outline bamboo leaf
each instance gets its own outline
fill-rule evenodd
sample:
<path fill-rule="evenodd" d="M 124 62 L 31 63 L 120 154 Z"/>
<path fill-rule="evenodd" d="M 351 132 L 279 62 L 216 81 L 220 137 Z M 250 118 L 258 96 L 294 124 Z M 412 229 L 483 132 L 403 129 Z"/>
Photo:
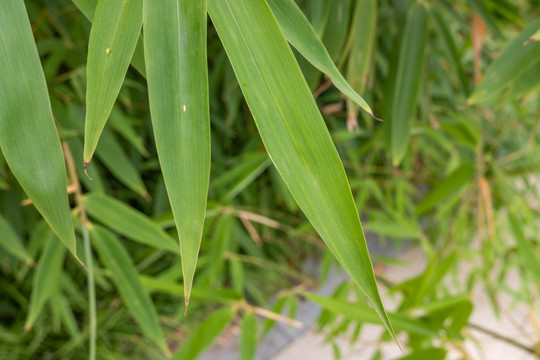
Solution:
<path fill-rule="evenodd" d="M 298 204 L 332 252 L 368 297 L 390 333 L 393 333 L 378 292 L 363 232 L 343 167 L 321 115 L 290 49 L 272 13 L 264 2 L 247 0 L 211 0 L 208 4 L 209 12 L 234 69 L 267 151 Z"/>
<path fill-rule="evenodd" d="M 520 35 L 513 40 L 506 48 L 503 52 L 487 69 L 483 80 L 475 89 L 467 102 L 468 105 L 479 104 L 489 104 L 494 102 L 500 98 L 502 93 L 508 85 L 512 85 L 519 76 L 524 73 L 531 67 L 535 65 L 540 57 L 540 42 L 533 42 L 526 45 L 524 44 L 535 32 L 540 26 L 540 18 L 538 18 L 523 30 Z"/>
<path fill-rule="evenodd" d="M 418 205 L 415 211 L 416 216 L 423 214 L 451 194 L 458 190 L 470 181 L 474 176 L 475 171 L 474 166 L 468 163 L 465 163 L 455 170 L 438 184 Z"/>
<path fill-rule="evenodd" d="M 347 80 L 351 87 L 360 94 L 363 94 L 366 88 L 369 71 L 371 66 L 374 47 L 376 37 L 377 15 L 377 0 L 360 0 L 356 2 L 351 26 L 350 35 L 351 48 L 347 65 Z M 356 119 L 358 111 L 357 106 L 349 99 L 347 103 L 348 117 Z"/>
<path fill-rule="evenodd" d="M 275 16 L 283 33 L 291 44 L 310 62 L 318 69 L 327 75 L 337 88 L 356 103 L 369 114 L 373 117 L 373 112 L 364 99 L 352 88 L 339 71 L 326 49 L 309 22 L 300 9 L 293 0 L 268 0 L 267 2 Z M 340 4 L 341 8 L 346 5 Z M 346 10 L 342 9 L 343 13 Z"/>
<path fill-rule="evenodd" d="M 169 251 L 178 254 L 178 246 L 172 238 L 159 227 L 159 225 L 143 214 L 121 202 L 105 195 L 92 193 L 83 197 L 81 203 L 91 216 L 99 221 L 111 229 L 123 235 L 141 243 L 152 247 Z"/>
<path fill-rule="evenodd" d="M 126 306 L 140 327 L 145 336 L 152 340 L 156 344 L 168 355 L 169 351 L 162 330 L 160 326 L 157 312 L 148 293 L 145 290 L 138 276 L 137 270 L 133 264 L 129 255 L 114 235 L 105 229 L 98 226 L 89 226 L 90 234 L 93 244 L 105 266 L 111 271 L 112 279 L 116 286 Z"/>
<path fill-rule="evenodd" d="M 46 83 L 23 0 L 5 0 L 0 8 L 0 147 L 7 163 L 18 182 L 49 225 L 76 258 L 75 236 L 68 202 L 65 164 L 59 139 L 54 122 Z"/>
<path fill-rule="evenodd" d="M 422 71 L 427 35 L 427 14 L 423 5 L 417 2 L 411 10 L 408 16 L 404 34 L 403 43 L 400 53 L 393 103 L 391 122 L 391 144 L 392 162 L 394 166 L 399 165 L 405 155 L 409 145 L 410 133 L 410 122 L 415 112 Z"/>
<path fill-rule="evenodd" d="M 178 231 L 180 244 L 184 282 L 186 311 L 193 281 L 202 234 L 205 215 L 210 173 L 210 134 L 206 40 L 207 23 L 206 0 L 169 0 L 161 2 L 159 6 L 149 0 L 144 0 L 145 53 L 146 57 L 150 107 L 157 149 L 168 195 Z"/>
<path fill-rule="evenodd" d="M 19 237 L 15 231 L 4 217 L 0 215 L 0 247 L 4 248 L 8 252 L 29 265 L 35 264 L 31 256 L 24 246 Z"/>
<path fill-rule="evenodd" d="M 45 303 L 53 296 L 58 289 L 62 272 L 65 249 L 60 241 L 53 234 L 49 233 L 45 240 L 45 246 L 36 268 L 32 284 L 32 289 L 29 308 L 25 324 L 25 330 L 28 331 L 34 324 L 38 316 L 41 312 Z"/>
<path fill-rule="evenodd" d="M 142 37 L 139 37 L 134 53 L 131 60 L 132 65 L 141 75 L 145 76 L 145 67 L 143 47 L 143 42 Z M 72 1 L 89 21 L 92 22 L 98 0 L 72 0 Z"/>
<path fill-rule="evenodd" d="M 179 351 L 173 356 L 172 360 L 194 360 L 201 354 L 203 350 L 210 346 L 214 340 L 225 328 L 232 320 L 235 313 L 232 307 L 226 307 L 211 314 L 191 335 L 186 342 L 182 344 Z"/>
<path fill-rule="evenodd" d="M 247 311 L 242 320 L 241 330 L 240 335 L 240 356 L 241 360 L 251 360 L 255 357 L 258 339 L 257 338 L 257 325 L 256 318 L 252 311 Z"/>
<path fill-rule="evenodd" d="M 101 133 L 109 116 L 118 95 L 135 49 L 142 25 L 142 1 L 106 0 L 108 1 L 98 1 L 93 19 L 92 29 L 90 34 L 87 69 L 87 111 L 85 125 L 84 160 L 86 166 L 90 161 L 97 145 Z"/>
<path fill-rule="evenodd" d="M 331 312 L 347 316 L 347 318 L 375 324 L 382 324 L 381 319 L 373 309 L 367 306 L 338 299 L 325 297 L 308 293 L 304 293 L 305 296 Z M 387 315 L 397 330 L 421 335 L 434 336 L 438 336 L 438 329 L 433 327 L 421 319 L 410 318 L 402 314 L 396 313 L 391 313 Z"/>

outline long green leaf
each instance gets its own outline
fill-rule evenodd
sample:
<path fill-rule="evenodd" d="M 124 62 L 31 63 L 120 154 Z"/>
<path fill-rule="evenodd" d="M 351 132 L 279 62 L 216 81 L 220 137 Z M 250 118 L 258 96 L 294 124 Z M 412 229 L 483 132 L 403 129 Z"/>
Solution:
<path fill-rule="evenodd" d="M 473 92 L 467 102 L 468 105 L 479 104 L 489 104 L 499 99 L 502 93 L 507 86 L 512 85 L 517 78 L 531 67 L 535 65 L 540 57 L 540 42 L 533 42 L 526 45 L 524 44 L 535 32 L 540 26 L 540 18 L 538 18 L 523 30 L 521 34 L 510 43 L 503 52 L 487 69 L 484 79 Z"/>
<path fill-rule="evenodd" d="M 59 138 L 54 122 L 46 83 L 23 0 L 4 0 L 0 9 L 0 145 L 6 161 L 14 175 L 37 209 L 66 246 L 76 256 L 75 236 L 68 201 L 65 165 Z"/>
<path fill-rule="evenodd" d="M 58 289 L 62 272 L 63 260 L 65 253 L 65 249 L 59 240 L 51 233 L 45 240 L 45 245 L 43 253 L 40 258 L 35 272 L 32 284 L 32 289 L 29 308 L 25 324 L 25 330 L 29 330 L 33 325 L 41 312 L 46 301 L 52 297 Z"/>
<path fill-rule="evenodd" d="M 235 71 L 268 153 L 298 204 L 332 252 L 368 297 L 390 333 L 394 334 L 379 295 L 362 228 L 343 166 L 320 113 L 292 53 L 276 21 L 267 5 L 263 1 L 241 0 L 211 0 L 208 4 L 211 17 Z"/>
<path fill-rule="evenodd" d="M 142 2 L 138 0 L 133 1 L 117 0 L 108 0 L 106 1 L 98 1 L 93 19 L 92 29 L 90 34 L 87 69 L 87 111 L 85 125 L 84 160 L 86 166 L 90 161 L 97 145 L 101 133 L 109 116 L 118 95 L 135 49 L 142 25 Z"/>
<path fill-rule="evenodd" d="M 347 80 L 351 87 L 362 95 L 366 89 L 369 71 L 371 66 L 374 47 L 376 37 L 377 17 L 377 0 L 358 0 L 356 3 L 351 26 L 350 35 L 351 48 L 347 65 Z M 357 106 L 349 99 L 347 103 L 348 118 L 356 119 L 358 111 Z"/>
<path fill-rule="evenodd" d="M 31 256 L 24 246 L 19 237 L 15 231 L 4 217 L 0 215 L 0 247 L 4 248 L 8 252 L 23 261 L 30 265 L 32 265 L 34 262 Z"/>
<path fill-rule="evenodd" d="M 334 313 L 344 315 L 348 318 L 370 323 L 381 324 L 381 320 L 377 314 L 370 307 L 356 303 L 352 303 L 341 299 L 330 298 L 308 293 L 304 293 L 304 295 L 324 308 Z M 438 336 L 438 329 L 431 326 L 431 325 L 420 319 L 410 318 L 402 314 L 394 313 L 387 314 L 388 315 L 392 323 L 398 331 L 403 331 L 421 335 L 434 336 Z"/>
<path fill-rule="evenodd" d="M 226 307 L 211 314 L 191 335 L 186 342 L 182 344 L 179 351 L 173 356 L 172 360 L 194 360 L 201 354 L 203 350 L 210 346 L 214 340 L 225 328 L 232 320 L 235 313 L 234 309 L 230 307 Z"/>
<path fill-rule="evenodd" d="M 91 193 L 83 198 L 81 202 L 91 216 L 119 233 L 143 244 L 172 252 L 178 255 L 178 246 L 176 242 L 159 227 L 159 225 L 143 214 L 121 202 L 105 195 L 95 193 Z"/>
<path fill-rule="evenodd" d="M 202 234 L 205 215 L 210 173 L 210 132 L 206 44 L 207 20 L 205 0 L 172 0 L 162 1 L 158 7 L 153 1 L 144 0 L 145 58 L 146 56 L 150 107 L 157 149 L 168 195 L 178 231 L 180 244 L 184 282 L 186 310 L 189 300 Z"/>
<path fill-rule="evenodd" d="M 169 352 L 162 329 L 159 324 L 158 315 L 149 295 L 145 290 L 138 276 L 137 270 L 133 264 L 129 255 L 114 235 L 105 229 L 98 226 L 89 226 L 90 234 L 93 244 L 105 266 L 111 271 L 113 280 L 125 304 L 145 335 L 161 348 L 167 355 Z"/>
<path fill-rule="evenodd" d="M 400 53 L 393 104 L 391 120 L 391 144 L 392 162 L 394 166 L 398 166 L 405 155 L 408 148 L 410 136 L 410 123 L 411 119 L 414 115 L 422 72 L 425 46 L 427 37 L 427 14 L 423 5 L 417 2 L 411 10 L 408 16 L 404 35 L 403 44 Z"/>
<path fill-rule="evenodd" d="M 309 22 L 300 9 L 293 0 L 268 0 L 267 2 L 276 18 L 283 33 L 291 44 L 310 62 L 317 68 L 328 76 L 337 88 L 356 103 L 369 114 L 373 117 L 373 111 L 363 98 L 352 88 L 339 71 L 326 49 Z"/>

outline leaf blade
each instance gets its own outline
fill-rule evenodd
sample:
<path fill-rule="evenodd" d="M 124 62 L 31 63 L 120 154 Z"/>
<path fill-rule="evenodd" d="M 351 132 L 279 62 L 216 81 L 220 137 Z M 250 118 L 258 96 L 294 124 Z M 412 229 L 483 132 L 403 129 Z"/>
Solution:
<path fill-rule="evenodd" d="M 161 6 L 156 6 L 152 1 L 144 0 L 145 48 L 150 108 L 157 149 L 168 195 L 179 235 L 184 283 L 186 311 L 188 305 L 203 231 L 210 174 L 210 131 L 206 42 L 206 1 L 196 0 L 183 1 L 173 0 L 162 1 Z"/>
<path fill-rule="evenodd" d="M 0 145 L 6 161 L 18 182 L 49 225 L 76 258 L 75 238 L 68 200 L 65 164 L 58 134 L 54 122 L 46 82 L 24 4 L 22 0 L 6 0 L 0 9 L 0 94 Z"/>
<path fill-rule="evenodd" d="M 111 0 L 109 1 L 98 1 L 93 18 L 93 23 L 90 35 L 87 68 L 87 110 L 85 124 L 84 161 L 87 165 L 92 157 L 103 129 L 118 95 L 135 49 L 142 25 L 142 1 Z"/>
<path fill-rule="evenodd" d="M 350 85 L 339 71 L 326 49 L 309 22 L 300 9 L 293 0 L 268 0 L 267 2 L 275 16 L 284 34 L 289 42 L 309 61 L 317 68 L 328 76 L 336 87 L 369 114 L 374 117 L 373 112 L 367 103 Z"/>
<path fill-rule="evenodd" d="M 265 146 L 273 162 L 305 214 L 332 252 L 368 297 L 390 333 L 394 335 L 378 292 L 363 232 L 345 172 L 327 129 L 296 61 L 268 6 L 262 2 L 243 0 L 210 0 L 208 4 L 208 10 L 234 69 Z"/>
<path fill-rule="evenodd" d="M 88 212 L 91 216 L 119 233 L 143 244 L 178 254 L 178 247 L 174 240 L 166 233 L 152 220 L 136 210 L 125 204 L 108 196 L 97 193 L 91 193 L 81 198 L 81 205 L 85 207 Z"/>
<path fill-rule="evenodd" d="M 158 314 L 148 294 L 145 290 L 140 280 L 136 269 L 129 255 L 114 235 L 105 229 L 98 226 L 92 225 L 89 229 L 93 244 L 103 262 L 112 274 L 112 278 L 126 305 L 132 315 L 139 325 L 144 334 L 162 349 L 167 355 L 169 352 L 163 332 L 159 324 Z"/>

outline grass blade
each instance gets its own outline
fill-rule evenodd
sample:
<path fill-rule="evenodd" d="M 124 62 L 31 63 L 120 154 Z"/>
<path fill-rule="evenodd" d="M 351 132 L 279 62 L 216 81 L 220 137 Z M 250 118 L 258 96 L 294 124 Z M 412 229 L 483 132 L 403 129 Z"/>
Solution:
<path fill-rule="evenodd" d="M 107 0 L 109 1 L 98 1 L 93 19 L 92 29 L 90 34 L 87 69 L 87 111 L 85 125 L 84 160 L 86 166 L 90 161 L 98 142 L 101 133 L 109 116 L 118 95 L 135 49 L 142 25 L 142 1 Z"/>
<path fill-rule="evenodd" d="M 69 250 L 76 256 L 75 236 L 68 202 L 65 164 L 58 134 L 55 127 L 46 83 L 23 0 L 4 0 L 0 10 L 0 145 L 6 161 L 15 177 L 40 213 Z"/>
<path fill-rule="evenodd" d="M 159 324 L 158 315 L 150 297 L 144 288 L 138 276 L 137 270 L 133 264 L 129 255 L 114 235 L 105 229 L 98 226 L 88 226 L 93 244 L 105 266 L 111 271 L 113 280 L 125 304 L 145 335 L 161 348 L 167 355 L 169 352 L 162 330 Z"/>
<path fill-rule="evenodd" d="M 268 4 L 271 8 L 284 34 L 289 42 L 310 62 L 318 69 L 327 75 L 338 89 L 356 103 L 369 114 L 373 117 L 373 111 L 367 103 L 347 82 L 334 63 L 328 52 L 319 38 L 311 25 L 300 9 L 293 0 L 267 0 Z M 340 6 L 346 6 L 341 3 Z"/>
<path fill-rule="evenodd" d="M 127 205 L 119 201 L 105 195 L 93 193 L 85 196 L 81 201 L 81 205 L 83 205 L 91 216 L 115 231 L 123 235 L 141 243 L 152 247 L 169 251 L 178 254 L 178 244 L 160 228 L 154 221 Z"/>
<path fill-rule="evenodd" d="M 232 320 L 235 313 L 234 309 L 230 307 L 226 307 L 213 313 L 196 329 L 182 346 L 178 352 L 173 356 L 172 360 L 194 360 L 201 354 L 203 350 L 210 346 L 214 340 L 225 328 Z"/>
<path fill-rule="evenodd" d="M 393 103 L 391 122 L 391 142 L 392 162 L 394 166 L 399 165 L 405 155 L 408 148 L 410 136 L 410 122 L 415 112 L 417 99 L 421 78 L 427 35 L 427 14 L 423 5 L 417 2 L 411 10 L 408 16 L 399 61 Z"/>
<path fill-rule="evenodd" d="M 186 311 L 189 300 L 202 234 L 205 215 L 210 173 L 210 132 L 206 43 L 207 20 L 205 0 L 172 0 L 162 1 L 158 7 L 153 1 L 144 0 L 145 57 L 147 62 L 147 72 L 150 107 L 157 149 L 166 187 L 179 235 L 184 282 Z"/>
<path fill-rule="evenodd" d="M 35 264 L 31 256 L 24 246 L 19 237 L 15 231 L 4 217 L 0 215 L 0 246 L 13 255 L 19 259 L 25 262 L 29 265 Z"/>
<path fill-rule="evenodd" d="M 33 326 L 38 316 L 41 312 L 45 303 L 53 296 L 58 289 L 62 272 L 65 249 L 60 241 L 51 233 L 45 240 L 45 245 L 44 250 L 39 260 L 34 276 L 32 284 L 32 289 L 29 308 L 24 328 L 27 332 Z"/>
<path fill-rule="evenodd" d="M 368 297 L 390 333 L 394 334 L 379 295 L 362 228 L 343 166 L 320 113 L 292 53 L 276 21 L 265 2 L 246 0 L 211 0 L 208 4 L 211 17 L 234 69 L 267 151 L 298 204 L 332 252 Z"/>

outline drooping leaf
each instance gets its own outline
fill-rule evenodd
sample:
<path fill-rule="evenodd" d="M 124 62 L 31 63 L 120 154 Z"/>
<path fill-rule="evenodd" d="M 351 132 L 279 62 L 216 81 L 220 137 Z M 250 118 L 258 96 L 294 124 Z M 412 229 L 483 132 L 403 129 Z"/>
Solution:
<path fill-rule="evenodd" d="M 52 234 L 50 233 L 45 239 L 45 246 L 36 268 L 32 284 L 32 290 L 30 299 L 30 303 L 25 324 L 25 330 L 29 330 L 34 324 L 38 316 L 41 312 L 45 303 L 58 291 L 62 272 L 65 249 L 60 241 Z"/>
<path fill-rule="evenodd" d="M 163 332 L 160 326 L 157 312 L 148 293 L 145 290 L 140 280 L 136 269 L 128 253 L 122 246 L 118 239 L 110 232 L 104 228 L 95 225 L 91 225 L 89 230 L 92 243 L 106 267 L 111 271 L 111 276 L 126 306 L 140 327 L 145 336 L 149 338 L 167 354 L 169 353 Z"/>
<path fill-rule="evenodd" d="M 140 212 L 121 202 L 105 195 L 94 193 L 85 195 L 81 202 L 91 216 L 110 228 L 119 233 L 143 244 L 160 249 L 166 250 L 178 254 L 178 244 L 153 221 Z"/>
<path fill-rule="evenodd" d="M 537 63 L 540 56 L 540 42 L 533 42 L 526 45 L 524 44 L 535 32 L 540 26 L 540 18 L 538 18 L 523 30 L 519 36 L 515 38 L 488 68 L 485 73 L 484 79 L 474 90 L 472 94 L 467 101 L 467 105 L 482 104 L 491 104 L 501 97 L 501 95 L 508 85 L 512 85 L 515 80 L 522 74 Z"/>
<path fill-rule="evenodd" d="M 414 115 L 417 103 L 417 98 L 422 74 L 423 64 L 427 35 L 427 14 L 424 6 L 420 3 L 416 3 L 411 10 L 408 16 L 404 34 L 403 43 L 400 54 L 395 87 L 391 120 L 391 144 L 392 162 L 394 166 L 399 165 L 404 157 L 409 145 L 410 133 L 410 122 Z"/>
<path fill-rule="evenodd" d="M 4 217 L 0 215 L 0 246 L 13 255 L 19 259 L 25 262 L 30 265 L 34 263 L 33 259 L 22 243 L 18 235 L 8 222 Z"/>
<path fill-rule="evenodd" d="M 210 171 L 210 132 L 206 41 L 207 23 L 206 0 L 172 0 L 162 1 L 158 7 L 153 1 L 144 0 L 145 58 L 146 56 L 150 108 L 157 149 L 168 195 L 178 231 L 180 244 L 184 282 L 186 310 L 188 303 L 196 266 L 205 217 Z"/>
<path fill-rule="evenodd" d="M 58 134 L 55 127 L 46 83 L 23 0 L 5 0 L 0 7 L 0 147 L 7 163 L 15 177 L 40 213 L 69 250 L 76 256 L 75 236 L 68 202 L 65 164 Z"/>
<path fill-rule="evenodd" d="M 393 334 L 378 292 L 363 232 L 343 167 L 327 129 L 292 53 L 276 21 L 267 5 L 263 2 L 247 0 L 211 0 L 208 4 L 209 12 L 234 69 L 267 151 L 298 204 L 333 253 L 368 297 L 388 330 Z"/>
<path fill-rule="evenodd" d="M 225 328 L 232 320 L 235 313 L 235 310 L 231 307 L 227 307 L 213 313 L 196 329 L 191 334 L 187 341 L 183 343 L 178 352 L 174 354 L 172 360 L 194 360 L 208 347 L 212 344 L 214 340 Z"/>
<path fill-rule="evenodd" d="M 328 75 L 336 87 L 356 103 L 369 114 L 373 117 L 373 112 L 369 106 L 365 101 L 350 85 L 339 71 L 326 49 L 309 22 L 293 0 L 267 0 L 268 4 L 271 8 L 278 22 L 281 29 L 289 42 L 309 61 L 318 69 Z M 340 4 L 341 8 L 346 5 Z M 343 13 L 346 10 L 342 9 Z"/>
<path fill-rule="evenodd" d="M 98 1 L 94 14 L 92 29 L 90 34 L 87 67 L 87 93 L 86 100 L 87 110 L 85 124 L 84 161 L 86 165 L 90 162 L 100 136 L 118 95 L 135 49 L 142 25 L 142 1 L 110 0 L 106 1 Z"/>

